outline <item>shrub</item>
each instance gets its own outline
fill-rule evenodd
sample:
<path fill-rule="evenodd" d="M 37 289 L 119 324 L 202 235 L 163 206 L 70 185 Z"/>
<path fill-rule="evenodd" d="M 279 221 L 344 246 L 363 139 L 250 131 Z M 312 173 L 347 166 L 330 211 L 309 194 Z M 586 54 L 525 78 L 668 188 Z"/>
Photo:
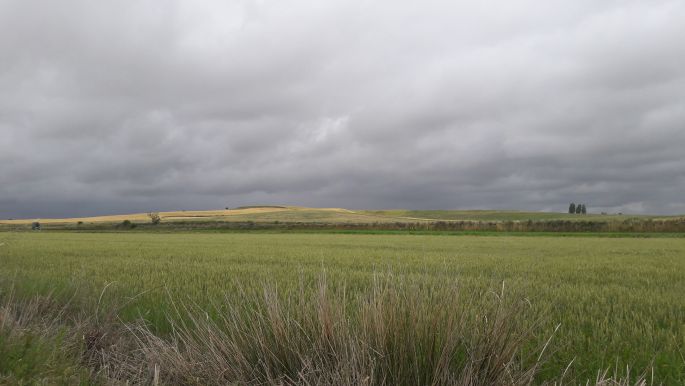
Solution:
<path fill-rule="evenodd" d="M 117 226 L 124 229 L 132 229 L 136 227 L 136 224 L 132 223 L 130 220 L 126 219 L 127 220 L 122 221 L 122 223 Z"/>
<path fill-rule="evenodd" d="M 148 216 L 151 220 L 152 225 L 156 225 L 160 223 L 161 222 L 161 218 L 158 212 L 150 212 L 149 211 Z"/>

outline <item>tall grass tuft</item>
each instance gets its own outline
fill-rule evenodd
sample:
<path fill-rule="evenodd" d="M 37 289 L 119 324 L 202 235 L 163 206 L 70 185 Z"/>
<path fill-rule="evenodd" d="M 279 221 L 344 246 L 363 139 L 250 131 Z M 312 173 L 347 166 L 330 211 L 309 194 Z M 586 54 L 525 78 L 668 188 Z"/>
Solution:
<path fill-rule="evenodd" d="M 173 384 L 230 384 L 317 385 L 321 384 L 368 385 L 527 385 L 532 383 L 543 358 L 543 347 L 526 347 L 532 336 L 535 323 L 530 323 L 532 310 L 527 302 L 510 300 L 502 294 L 488 293 L 481 298 L 460 293 L 457 285 L 436 289 L 400 280 L 378 277 L 369 294 L 350 299 L 343 286 L 333 290 L 324 277 L 313 290 L 300 289 L 299 293 L 280 294 L 275 286 L 267 286 L 260 294 L 243 292 L 237 302 L 233 296 L 212 310 L 213 317 L 197 306 L 177 304 L 174 314 L 168 316 L 173 329 L 169 337 L 160 337 L 142 324 L 130 328 L 138 343 L 137 362 L 147 363 L 149 381 Z"/>

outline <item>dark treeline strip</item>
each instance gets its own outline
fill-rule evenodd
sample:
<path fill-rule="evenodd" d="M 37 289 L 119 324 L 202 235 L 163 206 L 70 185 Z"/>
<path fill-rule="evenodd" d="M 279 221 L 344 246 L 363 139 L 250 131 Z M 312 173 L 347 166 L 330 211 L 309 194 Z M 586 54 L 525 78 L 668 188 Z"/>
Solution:
<path fill-rule="evenodd" d="M 610 221 L 547 220 L 511 221 L 445 221 L 423 222 L 390 222 L 356 223 L 304 222 L 262 222 L 184 221 L 162 222 L 158 224 L 146 223 L 132 223 L 128 221 L 118 224 L 107 223 L 97 224 L 44 224 L 42 230 L 48 230 L 110 231 L 115 230 L 128 231 L 132 230 L 147 231 L 183 231 L 206 230 L 242 231 L 261 230 L 284 231 L 371 231 L 456 232 L 511 232 L 576 233 L 580 232 L 589 233 L 685 233 L 685 218 L 667 219 L 662 220 L 631 218 L 630 219 Z M 7 225 L 0 227 L 0 230 L 20 231 L 31 230 L 31 225 Z"/>

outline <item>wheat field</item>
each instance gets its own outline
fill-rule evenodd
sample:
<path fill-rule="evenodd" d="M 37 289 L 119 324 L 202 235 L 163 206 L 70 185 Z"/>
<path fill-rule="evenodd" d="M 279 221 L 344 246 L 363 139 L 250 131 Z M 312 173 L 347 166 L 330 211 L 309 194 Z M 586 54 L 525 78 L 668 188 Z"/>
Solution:
<path fill-rule="evenodd" d="M 238 304 L 267 288 L 274 288 L 284 305 L 297 299 L 299 291 L 314 289 L 323 272 L 327 277 L 331 293 L 347 294 L 338 299 L 353 316 L 357 297 L 370 293 L 378 276 L 392 277 L 410 285 L 401 296 L 418 296 L 416 301 L 437 312 L 448 301 L 439 294 L 454 286 L 467 295 L 473 305 L 491 298 L 492 294 L 504 292 L 528 305 L 529 311 L 520 323 L 534 327 L 521 350 L 535 351 L 551 337 L 550 356 L 536 374 L 537 381 L 557 379 L 560 374 L 579 382 L 595 378 L 598 370 L 631 368 L 635 377 L 647 372 L 664 385 L 685 383 L 685 362 L 681 356 L 685 339 L 685 240 L 678 238 L 613 238 L 393 235 L 295 234 L 186 234 L 33 232 L 29 233 L 0 233 L 0 275 L 5 293 L 10 287 L 18 297 L 28 298 L 41 294 L 86 305 L 97 299 L 102 310 L 119 301 L 136 297 L 117 311 L 118 318 L 131 322 L 142 316 L 155 334 L 168 335 L 174 323 L 167 318 L 175 302 L 187 302 L 206 311 L 209 319 L 221 317 L 224 303 Z"/>

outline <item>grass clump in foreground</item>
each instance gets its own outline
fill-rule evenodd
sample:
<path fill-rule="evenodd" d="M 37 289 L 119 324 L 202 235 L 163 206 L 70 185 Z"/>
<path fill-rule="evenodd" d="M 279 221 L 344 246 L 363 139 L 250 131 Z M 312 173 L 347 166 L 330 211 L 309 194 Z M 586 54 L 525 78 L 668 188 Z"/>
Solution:
<path fill-rule="evenodd" d="M 145 329 L 136 332 L 146 349 L 145 356 L 157 363 L 164 363 L 167 370 L 161 377 L 171 383 L 188 383 L 198 378 L 204 384 L 281 384 L 408 385 L 453 384 L 458 385 L 529 384 L 537 371 L 538 361 L 521 352 L 532 332 L 520 316 L 530 309 L 523 303 L 507 302 L 494 295 L 476 311 L 468 301 L 464 301 L 456 288 L 426 288 L 393 280 L 380 280 L 375 283 L 371 292 L 349 300 L 345 290 L 334 293 L 323 279 L 313 290 L 302 289 L 294 298 L 282 298 L 275 287 L 266 287 L 261 295 L 245 294 L 241 301 L 224 303 L 226 309 L 215 318 L 207 318 L 199 307 L 177 308 L 170 339 L 159 338 Z"/>
<path fill-rule="evenodd" d="M 261 385 L 498 385 L 564 384 L 564 373 L 551 380 L 535 380 L 551 349 L 552 333 L 542 346 L 533 337 L 540 316 L 528 301 L 501 292 L 465 293 L 455 284 L 438 287 L 429 287 L 388 276 L 376 278 L 370 291 L 350 298 L 343 285 L 334 291 L 323 276 L 314 287 L 302 285 L 296 294 L 284 297 L 275 286 L 265 284 L 261 291 L 241 290 L 239 298 L 228 296 L 211 310 L 187 302 L 174 302 L 174 310 L 167 315 L 173 331 L 161 335 L 152 331 L 143 318 L 126 323 L 117 318 L 116 309 L 103 310 L 99 307 L 102 296 L 88 307 L 59 306 L 49 297 L 37 297 L 24 301 L 18 300 L 9 293 L 0 293 L 0 353 L 15 352 L 20 345 L 23 356 L 20 360 L 4 359 L 0 363 L 0 381 L 19 384 L 40 383 L 90 384 Z M 610 377 L 600 372 L 596 380 L 586 384 L 611 385 L 646 385 L 642 376 L 632 380 Z"/>

